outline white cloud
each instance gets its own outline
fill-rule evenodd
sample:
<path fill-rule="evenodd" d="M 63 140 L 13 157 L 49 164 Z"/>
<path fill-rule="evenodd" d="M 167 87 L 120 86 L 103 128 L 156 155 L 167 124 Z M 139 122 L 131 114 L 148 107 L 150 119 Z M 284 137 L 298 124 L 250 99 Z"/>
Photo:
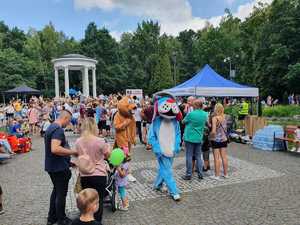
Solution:
<path fill-rule="evenodd" d="M 117 30 L 112 30 L 111 32 L 110 30 L 110 35 L 115 38 L 118 42 L 122 39 L 121 38 L 123 32 L 115 31 Z"/>
<path fill-rule="evenodd" d="M 129 15 L 139 16 L 143 18 L 151 18 L 160 22 L 162 32 L 168 34 L 177 35 L 181 30 L 189 29 L 198 30 L 204 28 L 207 22 L 208 22 L 216 26 L 220 23 L 223 15 L 210 18 L 208 20 L 198 17 L 192 16 L 192 8 L 188 0 L 74 0 L 75 7 L 78 9 L 84 9 L 88 10 L 94 8 L 99 8 L 106 11 L 117 10 Z M 249 16 L 253 10 L 253 7 L 259 3 L 257 2 L 270 3 L 274 0 L 254 0 L 251 2 L 239 6 L 237 11 L 232 14 L 242 20 L 243 20 Z M 114 31 L 115 37 L 120 37 L 120 32 Z M 235 0 L 226 0 L 228 4 L 232 4 Z"/>
<path fill-rule="evenodd" d="M 226 0 L 226 2 L 228 5 L 232 5 L 235 1 L 236 0 Z"/>

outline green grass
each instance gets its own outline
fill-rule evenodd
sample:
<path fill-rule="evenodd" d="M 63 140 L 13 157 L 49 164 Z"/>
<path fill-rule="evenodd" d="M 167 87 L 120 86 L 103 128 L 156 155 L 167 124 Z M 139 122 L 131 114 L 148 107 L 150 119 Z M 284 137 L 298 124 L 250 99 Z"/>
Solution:
<path fill-rule="evenodd" d="M 263 112 L 263 116 L 268 117 L 292 117 L 296 115 L 300 115 L 300 106 L 296 105 L 277 105 L 279 106 L 269 107 L 264 107 Z"/>
<path fill-rule="evenodd" d="M 283 126 L 292 125 L 298 125 L 296 126 L 300 125 L 300 121 L 298 120 L 282 120 L 278 119 L 280 120 L 267 120 L 267 124 L 269 125 L 273 124 L 271 125 L 279 125 Z"/>

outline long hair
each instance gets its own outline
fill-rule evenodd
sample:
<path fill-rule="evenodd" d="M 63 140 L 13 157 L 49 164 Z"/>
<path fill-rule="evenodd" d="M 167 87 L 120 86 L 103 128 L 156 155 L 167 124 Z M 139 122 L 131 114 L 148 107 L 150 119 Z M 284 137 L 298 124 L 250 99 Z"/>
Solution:
<path fill-rule="evenodd" d="M 215 107 L 214 111 L 217 116 L 224 116 L 224 108 L 222 104 L 218 103 L 215 105 Z"/>
<path fill-rule="evenodd" d="M 85 136 L 95 135 L 93 136 L 97 135 L 98 131 L 97 125 L 94 119 L 94 118 L 89 117 L 84 119 L 81 125 L 82 136 L 87 137 Z"/>

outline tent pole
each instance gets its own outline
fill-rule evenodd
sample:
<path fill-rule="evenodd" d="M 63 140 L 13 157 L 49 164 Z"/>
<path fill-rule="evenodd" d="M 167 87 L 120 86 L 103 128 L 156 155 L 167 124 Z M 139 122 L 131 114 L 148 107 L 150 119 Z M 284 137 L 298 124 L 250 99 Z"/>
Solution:
<path fill-rule="evenodd" d="M 258 116 L 261 117 L 262 115 L 262 110 L 261 99 L 259 95 L 258 98 Z"/>
<path fill-rule="evenodd" d="M 253 115 L 253 97 L 251 97 L 250 106 L 250 115 Z"/>

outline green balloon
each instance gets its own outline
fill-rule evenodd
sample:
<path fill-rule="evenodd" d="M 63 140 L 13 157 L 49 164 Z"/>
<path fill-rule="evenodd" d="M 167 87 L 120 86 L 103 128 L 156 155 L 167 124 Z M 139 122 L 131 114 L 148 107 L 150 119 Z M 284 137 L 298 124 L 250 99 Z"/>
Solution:
<path fill-rule="evenodd" d="M 119 148 L 114 149 L 111 153 L 111 154 L 109 158 L 109 162 L 114 166 L 118 166 L 124 161 L 125 155 L 123 150 Z"/>

